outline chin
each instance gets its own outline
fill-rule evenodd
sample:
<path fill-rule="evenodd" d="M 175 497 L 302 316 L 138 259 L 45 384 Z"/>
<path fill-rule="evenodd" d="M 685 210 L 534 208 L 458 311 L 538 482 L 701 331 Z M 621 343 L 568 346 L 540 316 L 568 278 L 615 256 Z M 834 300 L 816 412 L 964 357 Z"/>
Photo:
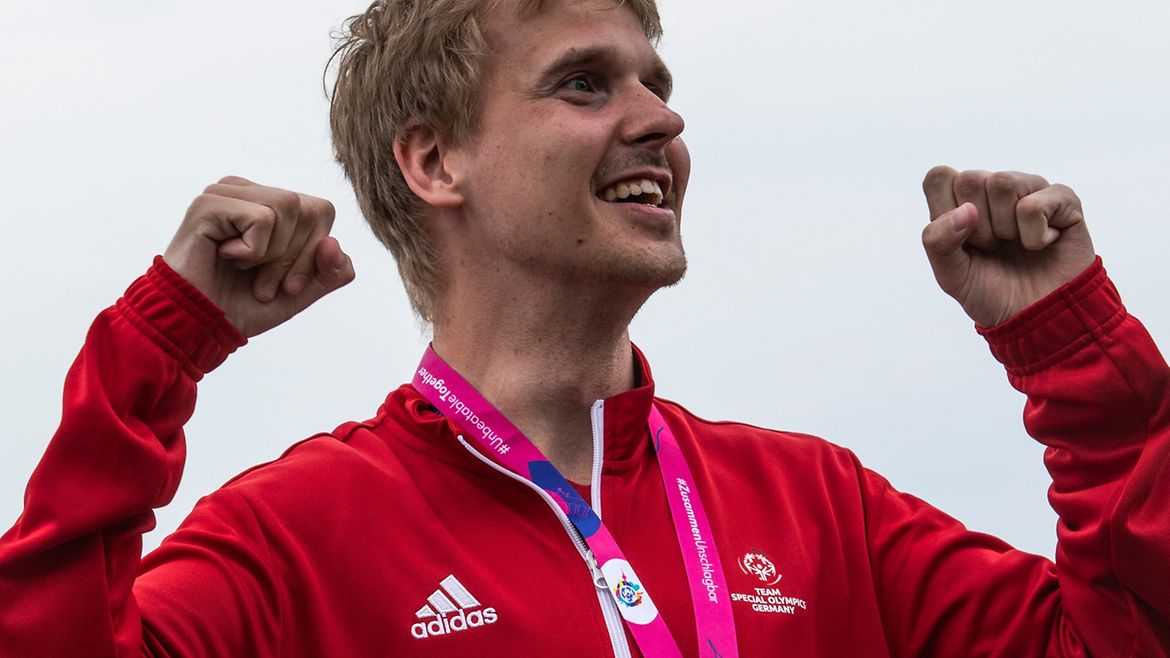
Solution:
<path fill-rule="evenodd" d="M 669 287 L 677 284 L 684 278 L 687 268 L 687 263 L 685 257 L 680 257 L 678 262 L 662 268 L 656 272 L 659 276 L 655 282 L 660 287 Z"/>
<path fill-rule="evenodd" d="M 635 262 L 628 262 L 617 264 L 606 272 L 607 276 L 614 283 L 645 288 L 650 292 L 662 288 L 673 286 L 682 280 L 687 270 L 686 256 L 680 253 L 669 258 L 657 259 L 642 259 Z"/>

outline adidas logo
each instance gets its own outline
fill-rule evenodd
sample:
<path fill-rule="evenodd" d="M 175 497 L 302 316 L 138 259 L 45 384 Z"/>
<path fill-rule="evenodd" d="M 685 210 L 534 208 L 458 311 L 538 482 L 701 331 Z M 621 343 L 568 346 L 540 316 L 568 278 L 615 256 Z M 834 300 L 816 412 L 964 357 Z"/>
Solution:
<path fill-rule="evenodd" d="M 416 612 L 416 617 L 421 620 L 411 625 L 411 633 L 413 637 L 420 639 L 462 631 L 497 622 L 497 614 L 494 607 L 471 610 L 482 606 L 452 574 L 440 581 L 440 589 L 435 590 L 428 598 L 426 604 Z"/>

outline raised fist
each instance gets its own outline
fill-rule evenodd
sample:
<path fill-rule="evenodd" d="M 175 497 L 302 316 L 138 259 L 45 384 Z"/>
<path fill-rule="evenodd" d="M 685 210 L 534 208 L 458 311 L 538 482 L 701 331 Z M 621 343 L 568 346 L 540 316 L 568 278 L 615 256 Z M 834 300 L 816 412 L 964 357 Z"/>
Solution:
<path fill-rule="evenodd" d="M 929 170 L 923 182 L 931 219 L 921 236 L 939 287 L 957 300 L 976 323 L 986 327 L 999 325 L 1077 276 L 1093 263 L 1095 255 L 1078 196 L 1066 185 L 1051 185 L 1040 176 L 1016 172 L 959 171 L 940 165 Z"/>
<path fill-rule="evenodd" d="M 285 321 L 328 293 L 350 282 L 355 277 L 351 261 L 329 234 L 334 220 L 334 207 L 325 199 L 256 184 L 240 177 L 226 177 L 208 187 L 192 202 L 180 227 L 163 256 L 168 265 L 224 310 L 227 317 L 245 336 L 252 337 Z"/>

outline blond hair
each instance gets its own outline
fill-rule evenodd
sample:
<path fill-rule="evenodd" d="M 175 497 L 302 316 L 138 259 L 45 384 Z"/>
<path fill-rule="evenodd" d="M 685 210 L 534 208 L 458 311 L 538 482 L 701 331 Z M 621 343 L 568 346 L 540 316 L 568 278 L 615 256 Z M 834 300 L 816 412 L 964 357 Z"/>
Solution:
<path fill-rule="evenodd" d="M 479 114 L 481 77 L 487 48 L 483 25 L 492 12 L 509 5 L 522 16 L 542 11 L 543 0 L 375 0 L 364 13 L 348 18 L 330 61 L 339 63 L 331 99 L 330 120 L 335 156 L 354 188 L 359 206 L 376 236 L 393 254 L 412 306 L 423 320 L 432 321 L 441 287 L 440 255 L 426 224 L 427 210 L 407 185 L 393 154 L 394 140 L 402 138 L 404 126 L 412 119 L 430 128 L 456 146 L 474 135 Z M 662 31 L 655 0 L 614 0 L 631 8 L 649 40 L 656 42 Z"/>

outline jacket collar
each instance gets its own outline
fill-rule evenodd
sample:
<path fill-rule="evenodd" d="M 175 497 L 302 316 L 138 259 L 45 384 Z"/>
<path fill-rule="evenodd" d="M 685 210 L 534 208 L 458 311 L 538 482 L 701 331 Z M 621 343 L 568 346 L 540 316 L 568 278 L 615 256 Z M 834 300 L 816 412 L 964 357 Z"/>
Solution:
<path fill-rule="evenodd" d="M 391 421 L 390 426 L 383 422 L 378 425 L 390 430 L 384 439 L 404 443 L 410 448 L 427 453 L 443 461 L 477 472 L 491 470 L 463 448 L 455 437 L 461 432 L 455 422 L 443 416 L 409 382 L 391 392 L 379 412 L 378 418 Z M 635 367 L 635 387 L 604 400 L 603 438 L 604 442 L 604 472 L 608 475 L 616 475 L 633 466 L 644 457 L 649 447 L 647 419 L 654 396 L 654 383 L 649 365 L 643 353 L 636 346 L 630 345 Z M 394 431 L 394 425 L 406 431 Z"/>

